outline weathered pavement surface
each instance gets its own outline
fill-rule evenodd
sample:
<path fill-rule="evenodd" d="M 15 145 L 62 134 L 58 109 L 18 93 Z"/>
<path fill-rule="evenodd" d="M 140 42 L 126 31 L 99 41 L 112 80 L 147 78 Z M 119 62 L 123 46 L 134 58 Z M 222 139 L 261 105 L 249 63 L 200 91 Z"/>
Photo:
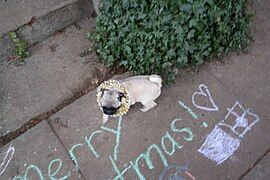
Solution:
<path fill-rule="evenodd" d="M 101 79 L 106 73 L 106 69 L 95 62 L 96 56 L 90 55 L 86 57 L 80 57 L 80 53 L 93 45 L 85 37 L 87 32 L 94 28 L 94 18 L 87 18 L 70 27 L 39 44 L 33 47 L 29 51 L 33 53 L 30 58 L 25 59 L 27 65 L 18 67 L 13 66 L 1 67 L 0 71 L 1 75 L 0 80 L 1 84 L 0 89 L 0 117 L 1 127 L 0 132 L 2 136 L 17 129 L 34 117 L 53 108 L 72 95 L 83 87 L 92 84 L 91 80 L 95 79 Z"/>
<path fill-rule="evenodd" d="M 232 54 L 226 58 L 224 63 L 214 61 L 204 66 L 198 73 L 183 71 L 176 80 L 176 84 L 163 88 L 162 96 L 157 100 L 158 106 L 149 112 L 145 113 L 139 111 L 140 105 L 136 105 L 121 119 L 115 119 L 108 122 L 105 126 L 101 126 L 102 115 L 96 102 L 96 92 L 92 91 L 78 99 L 41 123 L 12 141 L 1 148 L 1 162 L 0 169 L 1 179 L 17 178 L 48 179 L 68 177 L 72 179 L 170 179 L 177 179 L 181 177 L 187 179 L 269 179 L 270 152 L 270 125 L 269 121 L 270 99 L 270 50 L 270 2 L 266 0 L 257 2 L 253 5 L 257 13 L 254 22 L 253 35 L 254 41 L 251 45 L 247 54 Z"/>

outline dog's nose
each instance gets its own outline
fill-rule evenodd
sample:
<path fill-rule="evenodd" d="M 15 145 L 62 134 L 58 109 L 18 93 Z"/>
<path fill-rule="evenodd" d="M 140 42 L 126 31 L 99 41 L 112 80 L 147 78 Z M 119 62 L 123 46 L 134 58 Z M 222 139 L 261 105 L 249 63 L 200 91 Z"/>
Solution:
<path fill-rule="evenodd" d="M 115 112 L 116 114 L 116 112 L 118 108 L 113 107 L 109 107 L 105 106 L 103 107 L 102 107 L 104 114 L 111 115 L 113 115 Z"/>

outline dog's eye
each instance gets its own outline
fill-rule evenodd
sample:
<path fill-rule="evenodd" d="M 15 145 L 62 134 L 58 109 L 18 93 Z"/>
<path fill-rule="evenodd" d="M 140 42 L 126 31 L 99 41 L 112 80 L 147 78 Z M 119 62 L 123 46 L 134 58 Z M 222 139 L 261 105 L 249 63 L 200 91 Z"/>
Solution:
<path fill-rule="evenodd" d="M 121 101 L 123 96 L 119 96 L 118 99 L 121 103 Z"/>

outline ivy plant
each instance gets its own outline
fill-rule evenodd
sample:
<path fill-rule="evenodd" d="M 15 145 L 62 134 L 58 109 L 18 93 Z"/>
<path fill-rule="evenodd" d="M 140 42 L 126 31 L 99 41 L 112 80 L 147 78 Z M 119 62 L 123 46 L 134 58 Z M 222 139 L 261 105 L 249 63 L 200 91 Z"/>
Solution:
<path fill-rule="evenodd" d="M 132 71 L 136 74 L 148 74 L 153 73 L 162 75 L 166 82 L 171 82 L 174 78 L 174 68 L 179 68 L 189 66 L 196 67 L 215 56 L 219 57 L 231 50 L 236 50 L 243 49 L 249 43 L 249 30 L 251 25 L 252 13 L 249 8 L 249 0 L 150 0 L 124 0 L 120 1 L 116 0 L 102 0 L 100 8 L 100 13 L 96 20 L 96 27 L 95 32 L 91 32 L 88 36 L 96 41 L 96 51 L 100 55 L 100 59 L 109 66 L 122 66 Z"/>

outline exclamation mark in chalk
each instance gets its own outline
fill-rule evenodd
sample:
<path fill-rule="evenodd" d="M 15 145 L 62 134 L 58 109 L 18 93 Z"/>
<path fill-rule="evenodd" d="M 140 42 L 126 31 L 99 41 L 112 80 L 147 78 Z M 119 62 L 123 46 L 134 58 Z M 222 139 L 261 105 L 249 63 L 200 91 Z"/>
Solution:
<path fill-rule="evenodd" d="M 203 122 L 201 126 L 200 127 L 208 128 L 206 127 L 208 127 L 208 123 L 207 122 Z"/>

